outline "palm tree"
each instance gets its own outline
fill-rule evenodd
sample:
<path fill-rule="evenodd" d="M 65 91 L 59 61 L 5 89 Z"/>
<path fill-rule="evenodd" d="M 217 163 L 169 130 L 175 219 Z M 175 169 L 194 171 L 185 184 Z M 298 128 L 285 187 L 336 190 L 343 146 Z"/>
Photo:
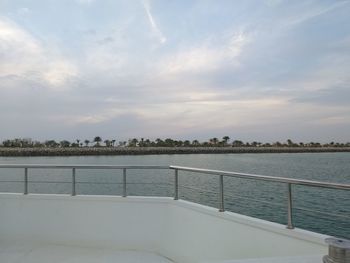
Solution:
<path fill-rule="evenodd" d="M 59 144 L 54 140 L 49 140 L 44 143 L 46 147 L 57 147 Z"/>
<path fill-rule="evenodd" d="M 104 141 L 106 147 L 110 147 L 111 143 L 111 141 L 107 139 L 105 140 Z"/>
<path fill-rule="evenodd" d="M 151 141 L 148 139 L 147 138 L 144 142 L 145 146 L 148 147 L 151 145 Z"/>
<path fill-rule="evenodd" d="M 274 146 L 279 147 L 283 146 L 282 145 L 282 143 L 278 141 L 274 143 Z"/>
<path fill-rule="evenodd" d="M 218 138 L 215 137 L 210 140 L 212 143 L 212 144 L 217 145 L 218 141 L 219 141 Z"/>
<path fill-rule="evenodd" d="M 189 140 L 185 140 L 183 143 L 184 146 L 186 147 L 190 146 L 191 142 Z"/>
<path fill-rule="evenodd" d="M 126 141 L 120 141 L 118 142 L 119 146 L 120 147 L 124 147 L 128 144 L 127 143 Z"/>
<path fill-rule="evenodd" d="M 156 146 L 163 146 L 163 141 L 159 138 L 158 138 L 154 141 L 156 141 Z"/>
<path fill-rule="evenodd" d="M 115 144 L 116 140 L 114 138 L 111 142 L 113 147 L 115 146 Z"/>
<path fill-rule="evenodd" d="M 244 145 L 243 141 L 239 140 L 235 140 L 232 142 L 232 146 L 235 147 L 242 147 Z"/>
<path fill-rule="evenodd" d="M 127 146 L 132 147 L 136 147 L 138 142 L 138 139 L 134 138 L 130 140 L 129 141 L 129 145 Z"/>
<path fill-rule="evenodd" d="M 167 138 L 164 140 L 165 146 L 170 147 L 174 146 L 174 140 L 170 138 Z"/>
<path fill-rule="evenodd" d="M 69 147 L 71 143 L 69 141 L 65 140 L 61 141 L 60 140 L 60 144 L 62 148 L 64 148 Z"/>
<path fill-rule="evenodd" d="M 227 146 L 227 144 L 230 138 L 229 136 L 225 136 L 221 139 L 223 139 L 224 145 L 225 146 Z"/>
<path fill-rule="evenodd" d="M 192 143 L 193 146 L 199 146 L 199 144 L 200 144 L 198 140 L 193 140 Z"/>
<path fill-rule="evenodd" d="M 250 146 L 257 147 L 258 143 L 255 141 L 254 141 L 250 144 L 252 145 Z"/>
<path fill-rule="evenodd" d="M 86 147 L 88 147 L 88 146 L 90 142 L 88 139 L 87 140 L 86 138 L 84 142 Z"/>
<path fill-rule="evenodd" d="M 102 139 L 100 136 L 96 136 L 94 139 L 94 141 L 96 144 L 96 146 L 100 146 L 100 141 L 101 143 Z"/>

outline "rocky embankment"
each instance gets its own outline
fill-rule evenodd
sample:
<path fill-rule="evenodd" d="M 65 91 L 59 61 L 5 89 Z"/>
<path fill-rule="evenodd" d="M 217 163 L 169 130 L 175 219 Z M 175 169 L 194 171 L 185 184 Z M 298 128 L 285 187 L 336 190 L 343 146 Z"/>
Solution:
<path fill-rule="evenodd" d="M 175 154 L 211 154 L 234 153 L 295 153 L 318 152 L 350 152 L 350 147 L 91 147 L 69 148 L 12 148 L 0 147 L 0 156 L 76 156 L 103 155 L 142 155 Z"/>

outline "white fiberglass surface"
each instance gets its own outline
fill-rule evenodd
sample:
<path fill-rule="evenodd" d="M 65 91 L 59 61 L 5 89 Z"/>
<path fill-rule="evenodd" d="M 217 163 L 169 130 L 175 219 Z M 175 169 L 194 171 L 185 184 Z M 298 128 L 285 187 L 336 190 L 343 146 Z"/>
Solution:
<path fill-rule="evenodd" d="M 125 250 L 102 249 L 96 248 L 89 248 L 68 246 L 33 244 L 13 243 L 6 243 L 0 242 L 0 261 L 3 263 L 67 263 L 135 263 L 168 263 L 174 262 L 160 255 L 154 253 L 141 251 Z"/>
<path fill-rule="evenodd" d="M 219 263 L 318 263 L 322 262 L 322 256 L 318 255 L 313 255 L 315 256 L 289 257 L 267 258 L 261 258 L 247 259 L 235 260 L 223 261 Z M 208 262 L 202 262 L 205 263 L 210 263 Z M 213 263 L 215 262 L 210 262 Z"/>
<path fill-rule="evenodd" d="M 133 253 L 131 258 L 128 251 L 153 251 L 176 262 L 187 263 L 212 262 L 222 262 L 226 260 L 257 258 L 306 256 L 313 255 L 326 255 L 327 247 L 324 243 L 325 236 L 298 229 L 291 230 L 282 225 L 228 212 L 220 213 L 216 209 L 180 200 L 176 201 L 170 198 L 140 197 L 89 196 L 32 195 L 0 194 L 0 211 L 1 215 L 0 234 L 0 242 L 7 244 L 11 241 L 21 242 L 25 246 L 0 246 L 0 262 L 11 263 L 34 262 L 38 263 L 45 262 L 75 262 L 170 262 L 163 258 L 153 259 L 152 254 Z M 33 244 L 53 244 L 61 246 L 33 246 Z M 143 260 L 138 261 L 138 254 Z M 89 247 L 97 249 L 83 249 Z M 16 261 L 10 261 L 12 257 Z M 9 259 L 4 261 L 5 256 Z"/>

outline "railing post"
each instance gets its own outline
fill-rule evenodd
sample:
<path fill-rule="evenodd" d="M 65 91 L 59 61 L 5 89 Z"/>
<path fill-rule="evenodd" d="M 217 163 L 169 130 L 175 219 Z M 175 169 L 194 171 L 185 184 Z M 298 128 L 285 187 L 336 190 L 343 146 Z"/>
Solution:
<path fill-rule="evenodd" d="M 292 229 L 294 228 L 293 224 L 293 220 L 292 209 L 293 211 L 292 204 L 292 185 L 293 184 L 289 183 L 287 185 L 287 192 L 288 212 L 287 217 L 288 215 L 287 227 L 288 229 Z"/>
<path fill-rule="evenodd" d="M 28 168 L 25 168 L 24 173 L 24 195 L 27 195 L 28 193 Z"/>
<path fill-rule="evenodd" d="M 221 175 L 219 177 L 219 212 L 223 212 L 225 211 L 224 202 L 224 188 L 223 177 L 225 176 Z"/>
<path fill-rule="evenodd" d="M 123 197 L 126 197 L 127 196 L 126 181 L 126 168 L 123 168 Z"/>
<path fill-rule="evenodd" d="M 72 171 L 72 191 L 71 195 L 74 196 L 76 196 L 76 168 L 73 168 Z"/>
<path fill-rule="evenodd" d="M 174 180 L 175 178 L 174 185 L 174 200 L 178 200 L 178 169 L 175 169 L 175 175 Z"/>

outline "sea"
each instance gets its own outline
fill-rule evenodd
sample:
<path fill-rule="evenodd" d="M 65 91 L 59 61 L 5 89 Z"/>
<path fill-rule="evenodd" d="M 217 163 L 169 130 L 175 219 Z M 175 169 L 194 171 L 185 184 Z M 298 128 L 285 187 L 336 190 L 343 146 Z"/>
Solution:
<path fill-rule="evenodd" d="M 105 165 L 173 165 L 256 174 L 330 182 L 350 184 L 350 153 L 272 153 L 266 154 L 195 154 L 173 155 L 105 156 L 49 157 L 0 157 L 0 164 L 20 164 Z M 350 239 L 350 190 L 339 190 L 293 185 L 292 189 L 293 211 L 293 222 L 295 227 L 313 231 L 324 234 Z M 225 210 L 287 225 L 287 186 L 282 183 L 260 181 L 238 178 L 224 177 L 224 192 Z M 127 196 L 174 196 L 174 170 L 127 170 Z M 219 207 L 219 178 L 215 175 L 179 171 L 179 198 L 213 207 Z M 122 195 L 123 189 L 122 182 L 123 178 L 122 170 L 78 170 L 76 172 L 76 188 L 77 194 L 106 195 Z M 72 170 L 64 169 L 29 169 L 29 193 L 62 194 L 71 194 L 71 183 Z M 23 192 L 23 169 L 10 169 L 0 168 L 0 192 Z"/>

